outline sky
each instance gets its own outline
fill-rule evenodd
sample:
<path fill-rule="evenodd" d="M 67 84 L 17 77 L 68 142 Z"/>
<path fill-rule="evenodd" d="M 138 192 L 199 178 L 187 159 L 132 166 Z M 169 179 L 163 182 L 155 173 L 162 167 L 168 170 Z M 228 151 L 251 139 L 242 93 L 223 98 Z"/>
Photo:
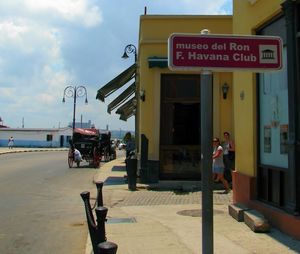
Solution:
<path fill-rule="evenodd" d="M 107 114 L 107 105 L 119 94 L 116 92 L 106 98 L 104 103 L 96 99 L 97 90 L 134 63 L 134 56 L 130 54 L 128 59 L 121 59 L 125 46 L 129 44 L 137 45 L 139 33 L 139 17 L 144 14 L 145 5 L 149 15 L 161 14 L 188 15 L 201 15 L 232 14 L 232 0 L 111 0 L 0 0 L 0 116 L 4 125 L 14 128 L 51 128 L 66 127 L 73 120 L 73 106 L 74 98 L 66 96 L 66 102 L 62 103 L 64 89 L 68 86 L 76 87 L 83 86 L 87 89 L 88 104 L 85 104 L 85 97 L 77 97 L 76 102 L 76 122 L 92 120 L 96 128 L 115 130 L 134 130 L 134 116 L 125 121 L 119 120 L 119 115 L 114 112 Z"/>

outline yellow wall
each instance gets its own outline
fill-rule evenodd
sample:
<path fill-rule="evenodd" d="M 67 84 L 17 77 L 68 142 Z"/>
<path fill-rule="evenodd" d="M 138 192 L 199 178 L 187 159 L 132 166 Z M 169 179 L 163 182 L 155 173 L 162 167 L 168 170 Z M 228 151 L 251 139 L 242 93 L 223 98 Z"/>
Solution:
<path fill-rule="evenodd" d="M 199 33 L 204 29 L 209 29 L 211 33 L 222 34 L 232 34 L 232 25 L 231 16 L 171 16 L 143 15 L 140 19 L 139 50 L 139 89 L 144 89 L 146 93 L 146 98 L 145 102 L 140 101 L 138 110 L 139 128 L 139 133 L 146 135 L 149 140 L 149 145 L 148 160 L 159 160 L 159 142 L 160 120 L 160 78 L 162 73 L 172 73 L 177 74 L 181 73 L 188 74 L 188 72 L 172 72 L 167 68 L 148 68 L 148 57 L 158 56 L 161 57 L 167 57 L 167 40 L 171 33 Z M 221 134 L 224 130 L 232 132 L 233 126 L 232 99 L 232 80 L 231 73 L 214 73 L 214 136 L 222 137 Z M 229 84 L 230 88 L 227 100 L 222 100 L 221 86 L 225 81 Z"/>
<path fill-rule="evenodd" d="M 236 170 L 251 176 L 255 176 L 256 154 L 256 138 L 257 134 L 256 127 L 257 112 L 256 103 L 256 93 L 255 74 L 251 72 L 234 72 L 233 77 L 234 123 L 236 150 Z M 255 34 L 255 30 L 266 22 L 280 13 L 281 9 L 280 4 L 284 1 L 280 0 L 265 0 L 249 1 L 233 0 L 233 34 Z M 244 93 L 244 99 L 241 99 L 241 93 Z M 253 4 L 249 3 L 251 2 L 256 2 Z"/>

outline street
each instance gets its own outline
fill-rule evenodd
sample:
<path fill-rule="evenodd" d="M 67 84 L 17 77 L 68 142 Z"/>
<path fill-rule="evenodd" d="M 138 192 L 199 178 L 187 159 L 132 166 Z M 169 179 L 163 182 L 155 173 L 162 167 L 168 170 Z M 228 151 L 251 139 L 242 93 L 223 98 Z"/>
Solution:
<path fill-rule="evenodd" d="M 84 253 L 87 234 L 87 229 L 85 213 L 82 200 L 79 194 L 83 191 L 90 191 L 92 198 L 95 193 L 96 189 L 92 181 L 96 171 L 94 168 L 89 168 L 85 162 L 80 168 L 68 168 L 67 159 L 67 152 L 34 152 L 32 153 L 22 153 L 1 155 L 0 160 L 0 198 L 1 202 L 0 215 L 0 253 L 6 254 L 29 253 L 27 254 L 47 253 L 64 254 L 68 253 L 75 254 L 80 254 Z"/>

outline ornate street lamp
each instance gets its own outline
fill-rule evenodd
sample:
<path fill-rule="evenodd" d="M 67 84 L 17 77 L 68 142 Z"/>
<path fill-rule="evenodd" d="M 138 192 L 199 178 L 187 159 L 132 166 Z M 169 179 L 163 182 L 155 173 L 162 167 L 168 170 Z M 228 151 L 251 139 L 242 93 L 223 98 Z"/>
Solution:
<path fill-rule="evenodd" d="M 135 64 L 137 64 L 137 51 L 136 47 L 132 44 L 128 44 L 124 49 L 124 53 L 122 57 L 123 59 L 127 59 L 129 57 L 128 54 L 132 54 L 133 52 L 134 56 Z M 136 111 L 136 104 L 135 106 L 135 110 L 133 111 L 135 116 L 135 137 L 136 147 L 138 147 L 139 142 L 138 127 L 138 123 Z M 136 79 L 137 72 L 136 74 L 135 72 L 135 84 L 136 88 L 135 89 L 137 89 Z M 135 92 L 136 101 L 138 97 L 138 93 L 137 90 Z"/>
<path fill-rule="evenodd" d="M 72 123 L 73 132 L 74 134 L 75 124 L 76 106 L 76 99 L 79 97 L 84 97 L 85 95 L 85 104 L 88 104 L 87 95 L 87 89 L 83 86 L 77 86 L 79 87 L 73 86 L 67 86 L 64 90 L 62 102 L 65 103 L 65 97 L 74 98 L 73 115 L 73 125 Z"/>
<path fill-rule="evenodd" d="M 129 44 L 125 47 L 124 52 L 124 53 L 122 57 L 122 58 L 127 59 L 129 57 L 128 54 L 134 53 L 135 59 L 135 64 L 137 61 L 137 52 L 136 48 L 133 44 Z"/>

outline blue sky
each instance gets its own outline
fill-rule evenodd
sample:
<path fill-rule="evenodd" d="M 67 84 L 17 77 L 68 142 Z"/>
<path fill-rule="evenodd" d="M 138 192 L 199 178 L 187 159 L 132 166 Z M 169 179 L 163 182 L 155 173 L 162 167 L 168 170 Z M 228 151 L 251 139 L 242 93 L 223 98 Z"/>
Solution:
<path fill-rule="evenodd" d="M 106 99 L 104 103 L 95 99 L 97 90 L 133 63 L 134 59 L 132 54 L 128 60 L 121 59 L 126 44 L 133 44 L 137 46 L 139 23 L 139 18 L 144 12 L 144 7 L 147 6 L 147 14 L 197 14 L 201 15 L 218 14 L 232 14 L 232 0 L 150 0 L 16 0 L 8 1 L 0 1 L 0 116 L 3 120 L 3 124 L 13 128 L 22 127 L 23 122 L 25 128 L 42 128 L 63 127 L 73 120 L 73 99 L 68 97 L 63 105 L 62 100 L 64 88 L 69 85 L 74 86 L 84 85 L 87 89 L 89 104 L 85 105 L 84 98 L 77 98 L 76 120 L 80 121 L 81 115 L 84 122 L 91 120 L 97 128 L 105 129 L 108 124 L 110 129 L 134 130 L 134 117 L 129 118 L 126 122 L 120 120 L 114 110 L 110 116 L 107 112 L 107 105 L 117 96 L 113 94 Z"/>

